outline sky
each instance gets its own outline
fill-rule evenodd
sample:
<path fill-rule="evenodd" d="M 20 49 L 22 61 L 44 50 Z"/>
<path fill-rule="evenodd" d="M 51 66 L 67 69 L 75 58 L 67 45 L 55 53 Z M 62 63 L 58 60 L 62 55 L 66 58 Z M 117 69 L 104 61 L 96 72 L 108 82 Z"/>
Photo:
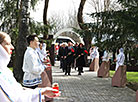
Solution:
<path fill-rule="evenodd" d="M 60 14 L 65 16 L 68 17 L 69 9 L 70 11 L 76 9 L 74 10 L 78 11 L 79 5 L 81 0 L 49 0 L 48 15 L 48 19 L 55 14 L 55 17 L 58 13 L 60 16 Z M 97 2 L 98 1 L 102 4 L 100 5 L 103 5 L 104 1 L 105 0 L 86 0 L 85 6 L 84 7 L 83 14 L 85 17 L 84 16 L 84 21 L 88 22 L 86 21 L 91 22 L 88 20 L 91 20 L 89 16 L 86 14 L 89 14 L 93 12 L 95 12 L 94 7 L 96 5 L 92 4 L 93 1 Z M 45 0 L 39 0 L 41 1 L 37 4 L 36 9 L 35 13 L 34 11 L 31 11 L 31 18 L 32 16 L 35 20 L 36 21 L 42 22 L 43 18 L 43 14 L 44 4 Z M 111 2 L 118 1 L 116 0 L 111 0 Z M 102 7 L 103 7 L 103 6 L 99 6 Z"/>
<path fill-rule="evenodd" d="M 48 18 L 51 18 L 49 17 L 55 14 L 53 13 L 58 13 L 63 15 L 68 16 L 68 11 L 71 10 L 76 9 L 77 11 L 80 3 L 80 0 L 49 0 L 48 14 Z M 45 0 L 40 0 L 42 1 L 37 4 L 35 12 L 33 11 L 31 11 L 31 17 L 35 19 L 37 21 L 42 22 L 43 16 L 44 1 Z M 85 15 L 87 12 L 88 14 L 90 10 L 89 8 L 87 5 L 86 7 L 88 7 L 88 9 L 86 8 L 86 9 L 84 8 Z"/>

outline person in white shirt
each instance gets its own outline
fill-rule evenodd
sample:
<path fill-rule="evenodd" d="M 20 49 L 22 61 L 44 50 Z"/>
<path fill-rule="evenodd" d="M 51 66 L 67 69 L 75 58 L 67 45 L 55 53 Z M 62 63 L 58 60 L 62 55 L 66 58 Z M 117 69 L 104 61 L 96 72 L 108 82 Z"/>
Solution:
<path fill-rule="evenodd" d="M 98 71 L 99 67 L 99 56 L 98 47 L 94 46 L 90 49 L 89 53 L 90 51 L 90 59 L 92 60 L 90 65 L 90 69 L 88 70 L 93 71 Z"/>
<path fill-rule="evenodd" d="M 104 61 L 108 62 L 109 61 L 109 57 L 107 51 L 105 49 L 103 56 L 102 57 L 102 61 Z"/>
<path fill-rule="evenodd" d="M 102 62 L 98 71 L 97 76 L 100 77 L 104 77 L 102 78 L 109 77 L 109 72 L 110 66 L 109 59 L 108 52 L 109 51 L 105 50 L 102 57 L 100 58 L 102 58 Z"/>
<path fill-rule="evenodd" d="M 94 71 L 98 71 L 99 67 L 99 54 L 98 47 L 95 47 L 95 52 L 94 50 L 95 55 L 94 59 L 95 59 Z"/>
<path fill-rule="evenodd" d="M 36 48 L 37 54 L 38 52 L 39 57 L 43 63 L 47 58 L 46 48 L 46 44 L 41 41 L 40 40 L 39 46 L 40 47 Z"/>
<path fill-rule="evenodd" d="M 89 51 L 90 55 L 90 62 L 93 62 L 94 58 L 94 47 L 91 47 Z"/>
<path fill-rule="evenodd" d="M 125 57 L 123 48 L 120 48 L 119 51 L 119 55 L 118 53 L 117 57 L 115 61 L 116 61 L 116 66 L 115 71 L 117 71 L 117 69 L 118 69 L 120 65 L 124 65 Z"/>
<path fill-rule="evenodd" d="M 44 70 L 45 70 L 46 66 L 42 64 L 41 59 L 40 59 L 36 50 L 37 47 L 38 49 L 39 41 L 39 40 L 36 35 L 30 35 L 27 37 L 27 41 L 29 45 L 27 48 L 27 50 L 26 50 L 24 55 L 23 66 L 22 68 L 24 73 L 23 80 L 23 85 L 26 87 L 33 88 L 33 89 L 37 87 L 38 87 L 38 85 L 42 83 L 41 75 Z"/>
<path fill-rule="evenodd" d="M 8 68 L 7 67 L 8 63 L 9 63 L 12 52 L 12 51 L 14 48 L 12 44 L 11 43 L 11 39 L 9 35 L 3 32 L 0 32 L 0 102 L 41 102 L 42 100 L 42 96 L 54 97 L 58 96 L 53 92 L 58 90 L 55 90 L 49 87 L 44 88 L 28 89 L 22 87 L 16 80 L 13 75 L 12 71 Z"/>

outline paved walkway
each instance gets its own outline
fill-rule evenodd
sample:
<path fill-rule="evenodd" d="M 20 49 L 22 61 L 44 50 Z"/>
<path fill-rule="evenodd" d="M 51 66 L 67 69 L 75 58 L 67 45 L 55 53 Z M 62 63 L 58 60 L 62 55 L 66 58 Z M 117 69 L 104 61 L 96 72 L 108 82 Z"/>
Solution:
<path fill-rule="evenodd" d="M 71 76 L 65 76 L 61 69 L 59 69 L 59 62 L 57 62 L 55 66 L 53 68 L 53 82 L 55 82 L 59 83 L 59 89 L 61 92 L 61 96 L 54 99 L 54 102 L 136 102 L 136 93 L 132 90 L 127 87 L 123 88 L 113 87 L 111 85 L 111 78 L 98 78 L 96 73 L 94 72 L 89 72 L 87 67 L 84 68 L 84 73 L 80 76 L 78 76 L 78 72 L 73 69 L 72 70 Z"/>

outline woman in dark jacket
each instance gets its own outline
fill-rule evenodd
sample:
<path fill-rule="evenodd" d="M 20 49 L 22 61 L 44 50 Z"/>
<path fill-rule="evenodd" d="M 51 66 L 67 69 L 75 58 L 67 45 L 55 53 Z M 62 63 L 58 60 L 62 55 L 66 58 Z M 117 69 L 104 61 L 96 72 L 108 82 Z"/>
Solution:
<path fill-rule="evenodd" d="M 86 53 L 85 52 L 85 48 L 84 48 L 82 43 L 80 43 L 77 49 L 76 56 L 77 56 L 76 59 L 76 65 L 78 68 L 78 73 L 79 71 L 78 75 L 82 75 L 81 74 L 83 71 L 83 66 L 85 66 L 85 61 L 84 56 Z"/>

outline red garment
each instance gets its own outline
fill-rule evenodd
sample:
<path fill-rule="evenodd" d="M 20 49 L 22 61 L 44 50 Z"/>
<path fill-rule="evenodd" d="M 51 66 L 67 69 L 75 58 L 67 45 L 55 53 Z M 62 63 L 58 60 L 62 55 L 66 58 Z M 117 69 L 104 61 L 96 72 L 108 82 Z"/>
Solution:
<path fill-rule="evenodd" d="M 88 54 L 88 51 L 86 50 L 83 51 L 87 54 Z"/>

